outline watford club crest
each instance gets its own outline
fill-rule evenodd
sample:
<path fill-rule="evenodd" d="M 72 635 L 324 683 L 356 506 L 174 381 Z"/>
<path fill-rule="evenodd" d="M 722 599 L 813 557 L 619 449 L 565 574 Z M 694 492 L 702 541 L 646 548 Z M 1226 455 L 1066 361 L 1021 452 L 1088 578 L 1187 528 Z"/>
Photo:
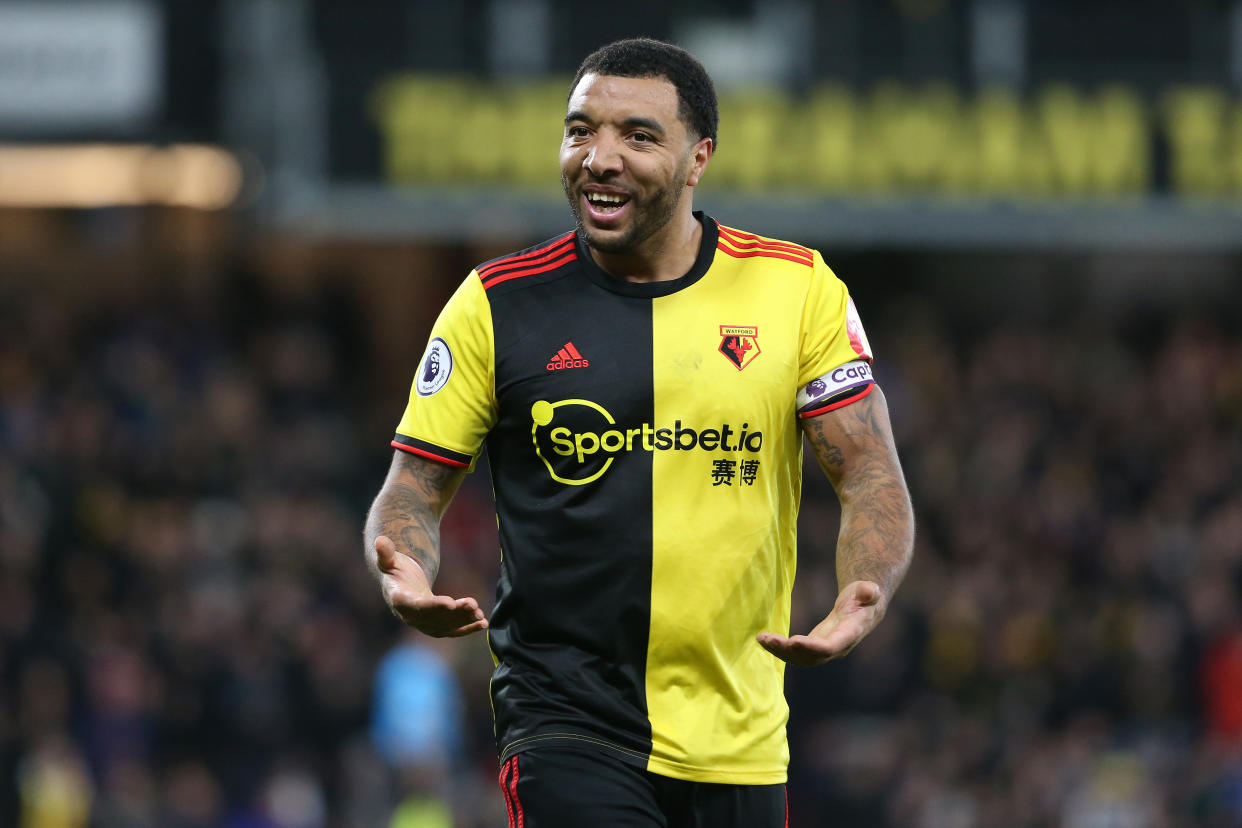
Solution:
<path fill-rule="evenodd" d="M 720 333 L 722 338 L 718 349 L 738 370 L 742 370 L 758 356 L 761 350 L 757 340 L 757 326 L 720 325 Z"/>

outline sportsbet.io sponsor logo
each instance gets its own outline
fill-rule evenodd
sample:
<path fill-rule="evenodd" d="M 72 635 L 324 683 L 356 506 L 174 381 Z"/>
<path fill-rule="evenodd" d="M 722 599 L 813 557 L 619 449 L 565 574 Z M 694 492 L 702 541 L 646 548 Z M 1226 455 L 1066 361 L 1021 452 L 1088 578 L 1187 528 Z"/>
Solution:
<path fill-rule="evenodd" d="M 594 402 L 582 399 L 570 399 L 556 402 L 538 401 L 531 407 L 532 439 L 536 453 L 546 466 L 553 480 L 568 485 L 582 485 L 593 482 L 604 475 L 620 455 L 634 451 L 699 451 L 759 453 L 763 440 L 762 432 L 749 430 L 749 423 L 742 423 L 739 428 L 727 423 L 715 427 L 696 429 L 676 419 L 671 426 L 661 427 L 648 423 L 621 427 L 606 409 Z"/>

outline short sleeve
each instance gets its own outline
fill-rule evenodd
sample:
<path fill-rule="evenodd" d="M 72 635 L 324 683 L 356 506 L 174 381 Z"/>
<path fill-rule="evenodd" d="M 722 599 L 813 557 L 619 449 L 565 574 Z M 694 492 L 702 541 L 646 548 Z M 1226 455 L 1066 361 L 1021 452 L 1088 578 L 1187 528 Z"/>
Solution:
<path fill-rule="evenodd" d="M 825 263 L 819 253 L 815 251 L 813 271 L 801 318 L 798 408 L 802 416 L 812 416 L 862 398 L 870 391 L 873 384 L 871 372 L 872 352 L 860 318 L 846 287 Z"/>
<path fill-rule="evenodd" d="M 407 406 L 391 443 L 396 448 L 453 466 L 468 467 L 477 455 L 486 436 L 496 422 L 497 410 L 494 386 L 494 345 L 490 305 L 477 273 L 472 272 L 449 300 L 433 327 L 429 341 L 412 382 Z"/>
<path fill-rule="evenodd" d="M 819 253 L 815 251 L 812 281 L 803 310 L 801 322 L 801 348 L 799 386 L 804 385 L 824 373 L 847 362 L 861 359 L 871 363 L 873 357 L 861 320 L 844 284 L 825 263 Z"/>

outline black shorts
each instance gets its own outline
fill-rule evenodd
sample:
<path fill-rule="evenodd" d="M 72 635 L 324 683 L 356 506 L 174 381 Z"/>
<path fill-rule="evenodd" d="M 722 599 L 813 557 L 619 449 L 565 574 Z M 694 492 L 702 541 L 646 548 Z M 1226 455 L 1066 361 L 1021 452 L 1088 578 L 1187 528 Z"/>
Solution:
<path fill-rule="evenodd" d="M 788 828 L 788 803 L 784 785 L 736 785 L 685 781 L 657 775 L 605 752 L 557 745 L 532 748 L 511 757 L 502 765 L 499 780 L 507 809 L 509 828 Z"/>

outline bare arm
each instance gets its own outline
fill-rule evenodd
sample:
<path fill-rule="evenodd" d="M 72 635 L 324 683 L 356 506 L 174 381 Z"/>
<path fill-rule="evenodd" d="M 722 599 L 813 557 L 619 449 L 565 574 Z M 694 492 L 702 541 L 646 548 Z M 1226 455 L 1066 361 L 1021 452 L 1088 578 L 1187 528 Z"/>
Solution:
<path fill-rule="evenodd" d="M 895 448 L 886 401 L 878 385 L 866 398 L 827 414 L 802 421 L 804 430 L 816 456 L 838 495 L 842 510 L 836 557 L 839 588 L 855 581 L 870 581 L 880 586 L 885 602 L 890 598 L 906 573 L 911 559 L 914 535 L 914 518 L 910 499 Z"/>
<path fill-rule="evenodd" d="M 411 626 L 433 636 L 460 636 L 486 628 L 487 623 L 474 598 L 457 598 L 435 595 L 432 589 L 440 564 L 440 520 L 467 471 L 452 467 L 397 450 L 386 478 L 368 514 L 364 531 L 364 548 L 368 564 L 379 581 L 386 602 L 395 615 Z"/>
<path fill-rule="evenodd" d="M 467 472 L 396 449 L 388 474 L 368 514 L 364 532 L 367 559 L 372 571 L 376 572 L 375 540 L 382 535 L 395 540 L 401 552 L 414 558 L 426 573 L 429 582 L 433 582 L 439 570 L 439 521 Z"/>
<path fill-rule="evenodd" d="M 847 654 L 881 621 L 892 596 L 909 567 L 913 549 L 914 519 L 911 503 L 894 444 L 887 406 L 878 386 L 866 398 L 801 423 L 816 456 L 841 500 L 841 524 L 836 553 L 839 596 L 831 614 L 807 635 L 787 638 L 763 632 L 758 639 L 768 650 L 792 663 L 803 665 L 817 664 Z"/>

